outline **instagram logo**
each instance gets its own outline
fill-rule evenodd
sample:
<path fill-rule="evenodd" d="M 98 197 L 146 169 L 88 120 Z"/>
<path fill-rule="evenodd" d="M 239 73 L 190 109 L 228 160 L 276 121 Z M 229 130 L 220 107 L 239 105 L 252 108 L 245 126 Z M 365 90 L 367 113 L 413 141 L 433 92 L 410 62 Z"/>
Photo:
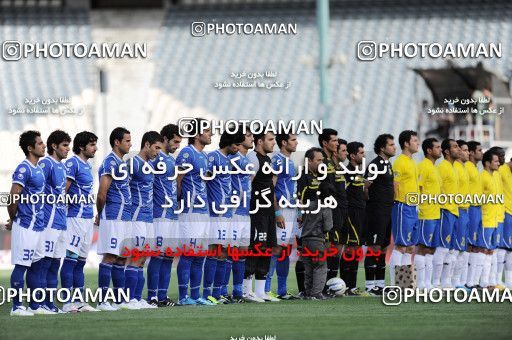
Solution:
<path fill-rule="evenodd" d="M 206 26 L 205 22 L 193 22 L 191 25 L 191 32 L 192 36 L 197 37 L 201 37 L 205 35 L 206 33 Z"/>
<path fill-rule="evenodd" d="M 398 286 L 385 286 L 383 290 L 382 301 L 384 305 L 389 306 L 397 306 L 401 304 L 402 302 L 402 289 Z"/>
<path fill-rule="evenodd" d="M 9 41 L 4 41 L 2 45 L 2 56 L 4 60 L 9 61 L 16 61 L 20 59 L 21 59 L 21 54 L 22 52 L 21 47 L 21 43 L 17 41 L 7 40 Z"/>
<path fill-rule="evenodd" d="M 377 55 L 376 52 L 376 43 L 373 41 L 359 41 L 357 45 L 357 58 L 362 61 L 371 61 L 375 60 Z"/>

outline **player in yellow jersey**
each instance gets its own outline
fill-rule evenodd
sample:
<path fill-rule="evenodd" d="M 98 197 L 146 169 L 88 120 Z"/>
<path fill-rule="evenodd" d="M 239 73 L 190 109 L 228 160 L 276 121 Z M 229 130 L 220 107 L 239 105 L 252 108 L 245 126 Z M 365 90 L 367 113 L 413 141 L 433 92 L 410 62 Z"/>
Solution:
<path fill-rule="evenodd" d="M 505 202 L 505 219 L 503 229 L 503 234 L 501 240 L 500 248 L 498 251 L 498 284 L 504 284 L 500 281 L 502 274 L 504 268 L 505 272 L 505 279 L 504 286 L 512 290 L 512 158 L 507 162 L 500 166 L 498 171 L 501 176 L 502 183 Z M 500 263 L 500 252 L 502 252 L 503 259 Z"/>
<path fill-rule="evenodd" d="M 438 167 L 441 178 L 441 193 L 445 195 L 441 207 L 441 219 L 438 233 L 434 236 L 436 249 L 433 259 L 433 286 L 439 286 L 441 282 L 443 287 L 448 288 L 452 287 L 451 278 L 452 269 L 456 259 L 456 255 L 453 249 L 452 240 L 456 222 L 459 215 L 458 206 L 453 198 L 449 198 L 459 193 L 458 177 L 453 164 L 460 156 L 460 148 L 455 140 L 451 139 L 446 139 L 442 142 L 441 147 L 444 159 L 439 163 Z"/>
<path fill-rule="evenodd" d="M 412 264 L 412 256 L 417 240 L 418 214 L 415 206 L 417 202 L 411 202 L 411 197 L 419 195 L 417 167 L 416 163 L 411 156 L 418 151 L 419 146 L 419 142 L 416 131 L 406 130 L 399 134 L 399 142 L 402 152 L 395 160 L 392 167 L 394 175 L 395 199 L 392 210 L 392 234 L 395 242 L 395 246 L 390 259 L 390 275 L 391 285 L 395 284 L 395 270 L 397 266 L 407 266 L 403 269 L 407 272 Z"/>
<path fill-rule="evenodd" d="M 467 239 L 469 227 L 469 212 L 470 202 L 468 201 L 459 205 L 459 214 L 453 235 L 452 245 L 454 252 L 458 252 L 456 261 L 453 270 L 452 281 L 452 285 L 457 288 L 463 288 L 466 282 L 469 254 L 467 251 Z M 457 140 L 457 143 L 460 149 L 460 157 L 453 163 L 458 177 L 459 187 L 459 193 L 466 198 L 470 195 L 469 182 L 469 174 L 464 164 L 469 160 L 469 152 L 467 142 L 463 140 Z"/>
<path fill-rule="evenodd" d="M 474 245 L 473 250 L 479 253 L 473 263 L 470 257 L 470 266 L 475 266 L 475 269 L 471 271 L 471 276 L 469 276 L 467 285 L 470 287 L 475 287 L 479 285 L 484 288 L 489 286 L 489 274 L 490 276 L 493 248 L 492 240 L 493 234 L 497 227 L 497 217 L 500 207 L 491 200 L 487 199 L 482 203 L 482 222 L 476 233 L 476 240 L 473 240 Z M 486 197 L 496 197 L 498 190 L 493 174 L 499 167 L 499 158 L 496 152 L 489 150 L 484 153 L 482 160 L 484 168 L 481 174 L 482 192 Z"/>
<path fill-rule="evenodd" d="M 468 270 L 466 279 L 462 278 L 462 283 L 465 283 L 467 288 L 469 280 L 474 274 L 475 270 L 479 270 L 478 278 L 480 277 L 482 268 L 481 264 L 485 256 L 478 247 L 475 247 L 477 239 L 477 231 L 481 228 L 482 216 L 481 206 L 478 200 L 473 200 L 468 210 L 469 216 L 468 237 L 467 241 L 469 254 L 468 265 Z M 478 169 L 478 165 L 481 161 L 483 156 L 482 148 L 480 143 L 476 141 L 468 141 L 469 161 L 465 162 L 465 167 L 469 176 L 469 186 L 471 197 L 481 196 L 483 193 L 480 173 Z"/>
<path fill-rule="evenodd" d="M 434 236 L 439 228 L 440 216 L 440 206 L 434 202 L 427 201 L 426 203 L 422 202 L 419 205 L 419 213 L 418 244 L 414 260 L 417 276 L 417 287 L 421 289 L 426 288 L 431 289 L 431 284 L 433 265 L 433 255 L 435 250 L 435 246 L 433 246 Z M 422 142 L 422 149 L 425 157 L 418 165 L 418 182 L 420 193 L 423 195 L 435 196 L 441 194 L 441 177 L 435 163 L 437 159 L 441 158 L 441 146 L 439 141 L 434 138 L 428 138 Z"/>
<path fill-rule="evenodd" d="M 506 251 L 503 247 L 503 235 L 505 216 L 505 204 L 500 203 L 497 219 L 498 226 L 493 236 L 493 244 L 496 249 L 493 254 L 489 284 L 491 286 L 495 286 L 502 291 L 505 288 L 503 284 L 502 277 Z M 504 195 L 504 190 L 501 173 L 500 173 L 499 169 L 493 173 L 493 175 L 497 185 L 498 195 Z M 505 165 L 505 152 L 503 148 L 499 147 L 493 147 L 489 150 L 494 151 L 498 154 L 500 164 L 500 168 Z"/>

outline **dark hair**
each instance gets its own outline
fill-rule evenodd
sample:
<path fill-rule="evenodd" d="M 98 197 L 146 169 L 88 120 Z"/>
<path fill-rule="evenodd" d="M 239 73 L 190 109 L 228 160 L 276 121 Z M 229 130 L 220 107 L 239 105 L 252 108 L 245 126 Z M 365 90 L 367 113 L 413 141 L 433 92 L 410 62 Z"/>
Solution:
<path fill-rule="evenodd" d="M 465 141 L 461 139 L 457 140 L 456 141 L 459 147 L 462 147 L 463 145 L 467 145 L 469 144 Z"/>
<path fill-rule="evenodd" d="M 240 132 L 234 133 L 230 133 L 226 131 L 224 131 L 220 137 L 219 148 L 223 148 L 233 144 L 239 144 L 243 142 L 245 138 L 244 134 Z"/>
<path fill-rule="evenodd" d="M 144 132 L 141 143 L 141 149 L 144 148 L 144 147 L 147 141 L 150 145 L 150 146 L 158 142 L 163 142 L 164 140 L 163 138 L 158 132 L 154 131 L 149 131 L 145 133 Z"/>
<path fill-rule="evenodd" d="M 338 132 L 336 130 L 328 128 L 324 129 L 323 129 L 321 133 L 318 137 L 319 146 L 323 148 L 322 141 L 329 142 L 331 136 L 333 135 L 337 136 L 338 134 Z"/>
<path fill-rule="evenodd" d="M 453 139 L 447 138 L 449 139 L 444 139 L 442 142 L 441 147 L 443 155 L 444 158 L 445 156 L 445 151 L 449 150 L 450 148 L 451 142 L 455 142 L 455 140 Z"/>
<path fill-rule="evenodd" d="M 73 152 L 78 155 L 81 151 L 81 148 L 85 148 L 88 144 L 92 142 L 97 142 L 98 138 L 94 133 L 87 131 L 83 131 L 77 134 L 76 134 L 73 140 Z"/>
<path fill-rule="evenodd" d="M 481 144 L 480 142 L 474 141 L 470 141 L 466 144 L 468 145 L 468 149 L 471 153 L 471 151 L 475 152 L 477 148 L 477 146 L 480 146 Z"/>
<path fill-rule="evenodd" d="M 167 125 L 166 125 L 161 129 L 160 134 L 162 137 L 166 137 L 169 140 L 173 139 L 175 136 L 179 136 L 179 128 L 177 125 L 173 124 L 169 124 Z"/>
<path fill-rule="evenodd" d="M 495 154 L 498 158 L 500 156 L 493 150 L 489 149 L 483 154 L 482 163 L 485 167 L 485 163 L 488 162 L 492 162 L 492 159 Z"/>
<path fill-rule="evenodd" d="M 253 135 L 254 137 L 254 144 L 256 147 L 259 139 L 263 140 L 267 134 L 270 133 L 271 132 L 266 133 L 255 134 Z"/>
<path fill-rule="evenodd" d="M 339 151 L 341 145 L 347 145 L 347 141 L 341 138 L 338 138 L 338 146 L 337 151 Z"/>
<path fill-rule="evenodd" d="M 284 141 L 288 141 L 290 137 L 290 134 L 277 134 L 276 137 L 276 141 L 279 148 L 281 148 Z"/>
<path fill-rule="evenodd" d="M 440 142 L 435 138 L 428 138 L 424 140 L 422 144 L 422 149 L 425 156 L 427 156 L 428 152 L 427 153 L 428 149 L 433 149 L 435 141 L 436 142 Z"/>
<path fill-rule="evenodd" d="M 494 152 L 499 156 L 505 153 L 504 149 L 501 147 L 495 146 L 488 149 Z"/>
<path fill-rule="evenodd" d="M 19 145 L 26 156 L 28 155 L 28 148 L 29 146 L 34 148 L 36 143 L 36 139 L 37 137 L 41 137 L 41 135 L 39 131 L 29 130 L 22 133 L 19 138 Z"/>
<path fill-rule="evenodd" d="M 124 137 L 125 134 L 130 134 L 130 133 L 126 128 L 120 127 L 115 127 L 117 128 L 113 129 L 110 135 L 109 140 L 110 144 L 112 148 L 115 146 L 115 141 L 122 141 Z"/>
<path fill-rule="evenodd" d="M 417 136 L 417 132 L 410 130 L 405 130 L 401 132 L 399 136 L 399 144 L 402 149 L 405 147 L 405 143 L 410 141 L 413 136 Z"/>
<path fill-rule="evenodd" d="M 58 145 L 64 142 L 71 142 L 71 137 L 65 132 L 61 130 L 54 130 L 49 136 L 47 140 L 48 154 L 52 155 L 54 151 L 52 147 L 52 143 Z"/>
<path fill-rule="evenodd" d="M 358 153 L 359 149 L 360 148 L 364 148 L 364 145 L 360 142 L 354 141 L 347 144 L 347 151 L 349 155 L 355 155 Z"/>
<path fill-rule="evenodd" d="M 192 130 L 187 132 L 191 137 L 188 138 L 188 143 L 189 145 L 194 143 L 195 137 L 199 135 L 201 131 L 200 130 L 201 123 L 202 121 L 206 121 L 206 119 L 202 118 L 194 118 L 189 122 L 194 125 L 192 125 Z"/>
<path fill-rule="evenodd" d="M 374 152 L 375 154 L 379 154 L 381 148 L 385 148 L 387 144 L 388 139 L 394 140 L 394 137 L 390 134 L 380 134 L 376 139 L 374 143 Z"/>
<path fill-rule="evenodd" d="M 305 154 L 305 157 L 309 159 L 309 160 L 313 160 L 315 152 L 323 153 L 322 152 L 324 151 L 321 148 L 317 147 L 313 147 L 309 149 L 308 149 Z"/>

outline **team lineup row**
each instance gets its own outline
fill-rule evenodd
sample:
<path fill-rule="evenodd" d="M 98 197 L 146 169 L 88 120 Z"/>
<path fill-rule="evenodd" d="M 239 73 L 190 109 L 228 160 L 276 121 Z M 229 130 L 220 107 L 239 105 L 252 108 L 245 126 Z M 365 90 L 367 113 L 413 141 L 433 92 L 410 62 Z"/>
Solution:
<path fill-rule="evenodd" d="M 417 273 L 418 287 L 451 286 L 466 288 L 500 286 L 505 266 L 505 284 L 512 285 L 511 162 L 505 163 L 503 150 L 495 147 L 484 154 L 478 142 L 427 139 L 421 143 L 425 158 L 419 165 L 411 157 L 419 148 L 418 136 L 412 131 L 403 131 L 398 138 L 402 152 L 391 166 L 390 159 L 396 152 L 393 135 L 379 135 L 373 145 L 377 157 L 369 164 L 379 170 L 378 176 L 339 174 L 340 164 L 348 161 L 346 169 L 355 170 L 364 162 L 364 144 L 338 139 L 336 130 L 325 128 L 319 136 L 319 147 L 306 151 L 307 172 L 295 180 L 296 170 L 290 156 L 297 148 L 297 135 L 222 133 L 217 150 L 207 154 L 202 150 L 211 143 L 211 131 L 196 131 L 174 159 L 182 140 L 178 126 L 169 123 L 160 132 L 150 131 L 144 134 L 139 153 L 130 160 L 132 168 L 129 176 L 122 176 L 120 170 L 131 147 L 131 133 L 123 128 L 115 128 L 110 135 L 112 150 L 99 167 L 99 185 L 96 201 L 97 216 L 89 202 L 45 204 L 14 202 L 8 206 L 10 220 L 6 227 L 12 230 L 11 258 L 15 266 L 11 276 L 11 288 L 24 288 L 25 279 L 29 289 L 58 287 L 59 272 L 61 288 L 80 290 L 84 287 L 83 267 L 92 242 L 93 224 L 99 226 L 97 250 L 103 257 L 98 274 L 98 287 L 106 292 L 112 284 L 114 290 L 128 290 L 130 302 L 102 301 L 96 309 L 84 303 L 65 301 L 61 310 L 49 299 L 43 303 L 30 302 L 27 310 L 19 299 L 13 304 L 12 315 L 50 314 L 81 311 L 153 308 L 176 305 L 167 295 L 173 258 L 166 256 L 151 257 L 147 265 L 147 299 L 143 299 L 145 257 L 122 257 L 123 249 L 163 248 L 188 246 L 192 249 L 223 249 L 214 256 L 181 256 L 177 265 L 179 305 L 209 305 L 248 301 L 261 302 L 294 299 L 298 297 L 288 292 L 286 283 L 290 266 L 288 253 L 282 257 L 282 248 L 297 241 L 298 245 L 323 254 L 330 247 L 337 247 L 337 255 L 322 259 L 300 257 L 295 267 L 300 298 L 323 299 L 340 294 L 338 271 L 347 288 L 345 296 L 380 295 L 385 284 L 385 252 L 392 234 L 395 244 L 390 261 L 391 282 L 395 282 L 395 271 L 409 275 Z M 73 156 L 68 158 L 71 141 L 68 133 L 58 130 L 51 133 L 45 146 L 38 131 L 26 131 L 20 137 L 20 146 L 27 157 L 13 173 L 11 195 L 64 194 L 91 195 L 93 187 L 92 168 L 88 160 L 95 156 L 97 137 L 91 132 L 79 132 L 73 140 Z M 406 197 L 408 193 L 449 194 L 505 194 L 505 204 L 459 205 L 453 203 L 409 205 Z M 319 208 L 313 203 L 311 214 L 280 207 L 278 203 L 283 196 L 290 204 L 331 196 L 337 203 L 335 208 Z M 353 256 L 364 243 L 379 256 L 365 256 L 366 288 L 363 293 L 356 287 L 358 263 Z M 273 256 L 249 257 L 235 260 L 227 256 L 227 245 L 243 250 L 258 248 L 272 249 Z M 252 164 L 255 175 L 220 173 L 207 182 L 200 174 L 216 168 L 230 168 L 235 163 L 241 170 Z M 232 195 L 249 196 L 248 202 L 221 213 L 212 207 L 230 204 Z M 252 213 L 260 204 L 257 192 L 268 191 L 273 203 Z M 165 172 L 142 171 L 147 165 L 156 169 L 158 161 L 165 163 Z M 277 273 L 278 289 L 276 294 L 270 290 L 273 273 Z M 191 165 L 190 171 L 176 176 L 174 169 Z M 281 169 L 278 176 L 261 170 L 266 167 Z M 327 167 L 327 176 L 319 177 L 321 163 Z M 227 294 L 231 274 L 233 282 L 232 295 Z M 188 195 L 177 214 L 178 200 Z M 276 142 L 280 151 L 271 159 Z M 480 173 L 476 166 L 481 160 L 483 169 Z M 444 155 L 438 166 L 433 164 Z"/>

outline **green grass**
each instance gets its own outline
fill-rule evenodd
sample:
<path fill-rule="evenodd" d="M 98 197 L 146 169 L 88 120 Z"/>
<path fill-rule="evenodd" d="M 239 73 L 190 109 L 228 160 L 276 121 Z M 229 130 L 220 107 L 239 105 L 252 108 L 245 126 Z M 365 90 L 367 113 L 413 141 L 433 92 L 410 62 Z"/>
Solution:
<path fill-rule="evenodd" d="M 213 307 L 198 306 L 162 308 L 155 310 L 104 312 L 17 318 L 9 317 L 10 305 L 0 305 L 0 339 L 23 339 L 27 338 L 52 339 L 91 339 L 95 338 L 144 339 L 165 337 L 175 339 L 222 339 L 256 337 L 263 339 L 265 335 L 276 336 L 276 339 L 321 339 L 344 338 L 359 339 L 363 337 L 386 339 L 428 338 L 437 340 L 442 338 L 459 339 L 510 339 L 512 332 L 512 324 L 509 319 L 512 312 L 512 306 L 508 303 L 499 304 L 475 303 L 409 303 L 394 307 L 383 305 L 379 297 L 341 298 L 325 301 L 282 301 L 277 303 L 225 305 Z M 86 271 L 86 285 L 96 289 L 96 271 Z M 8 287 L 10 271 L 0 271 L 0 286 Z M 175 271 L 173 271 L 170 292 L 173 299 L 177 299 L 177 287 Z M 292 269 L 289 280 L 291 291 L 296 287 L 294 274 Z M 361 269 L 359 277 L 360 286 L 363 286 L 364 273 Z"/>

